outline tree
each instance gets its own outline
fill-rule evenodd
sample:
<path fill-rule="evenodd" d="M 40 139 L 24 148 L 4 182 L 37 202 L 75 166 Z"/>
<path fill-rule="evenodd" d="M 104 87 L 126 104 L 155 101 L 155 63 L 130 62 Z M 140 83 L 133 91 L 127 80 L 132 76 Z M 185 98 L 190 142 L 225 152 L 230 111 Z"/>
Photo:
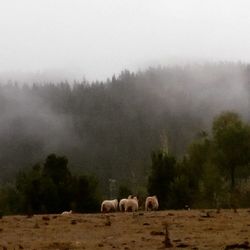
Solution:
<path fill-rule="evenodd" d="M 182 209 L 187 205 L 191 206 L 191 193 L 192 193 L 189 188 L 189 183 L 190 181 L 187 175 L 182 174 L 177 176 L 176 176 L 170 185 L 170 190 L 169 201 L 171 208 L 178 209 Z"/>
<path fill-rule="evenodd" d="M 33 166 L 31 170 L 26 172 L 22 171 L 18 174 L 16 181 L 16 186 L 18 193 L 20 197 L 20 208 L 21 212 L 26 212 L 30 213 L 41 212 L 41 205 L 42 201 L 41 196 L 41 168 L 39 164 L 37 164 Z"/>
<path fill-rule="evenodd" d="M 67 166 L 68 161 L 66 157 L 58 156 L 51 154 L 46 159 L 44 165 L 36 164 L 30 169 L 20 171 L 16 178 L 15 185 L 6 185 L 0 187 L 0 212 L 5 214 L 22 213 L 59 213 L 63 210 L 73 209 L 80 212 L 93 212 L 99 210 L 100 196 L 98 188 L 98 180 L 93 176 L 84 175 L 78 176 L 72 176 Z"/>
<path fill-rule="evenodd" d="M 231 192 L 235 189 L 236 182 L 236 178 L 237 174 L 241 168 L 249 164 L 250 160 L 250 130 L 248 125 L 243 123 L 243 122 L 237 113 L 231 112 L 225 112 L 221 114 L 221 115 L 214 119 L 213 126 L 213 135 L 215 148 L 216 162 L 224 173 L 230 180 Z"/>
<path fill-rule="evenodd" d="M 54 192 L 55 196 L 57 193 L 57 200 L 58 198 L 57 206 L 57 210 L 66 210 L 70 209 L 70 204 L 72 197 L 70 190 L 70 188 L 72 181 L 72 177 L 67 165 L 68 165 L 68 160 L 66 157 L 62 156 L 57 156 L 54 154 L 50 154 L 46 159 L 43 169 L 42 173 L 44 178 L 49 180 L 44 181 L 49 189 L 53 188 L 54 187 L 55 188 Z M 46 193 L 44 196 L 46 197 Z"/>
<path fill-rule="evenodd" d="M 130 188 L 126 185 L 125 184 L 121 184 L 120 186 L 119 184 L 118 194 L 118 198 L 119 200 L 123 198 L 127 198 L 128 196 L 132 194 L 132 192 Z"/>
<path fill-rule="evenodd" d="M 219 116 L 214 119 L 213 126 L 214 148 L 215 158 L 215 162 L 219 167 L 224 175 L 230 182 L 230 187 L 231 199 L 230 203 L 231 207 L 235 207 L 238 199 L 239 193 L 236 187 L 236 178 L 240 176 L 241 171 L 247 166 L 249 166 L 250 160 L 250 130 L 249 125 L 245 124 L 237 113 L 231 112 L 224 112 Z M 245 177 L 249 176 L 249 172 Z"/>
<path fill-rule="evenodd" d="M 59 204 L 61 203 L 59 194 L 58 193 L 58 189 L 54 182 L 53 182 L 51 178 L 44 176 L 42 176 L 41 179 L 41 211 L 44 213 L 50 213 L 61 212 L 61 210 L 66 210 L 66 209 L 61 209 Z M 67 204 L 66 207 L 68 209 L 69 208 L 69 204 Z"/>
<path fill-rule="evenodd" d="M 6 215 L 14 213 L 18 213 L 20 210 L 20 206 L 21 200 L 20 202 L 20 197 L 15 187 L 12 183 L 0 187 L 0 218 L 2 214 L 3 215 Z"/>
<path fill-rule="evenodd" d="M 203 176 L 204 168 L 204 164 L 205 164 L 210 160 L 212 153 L 211 144 L 212 146 L 211 140 L 205 135 L 196 140 L 193 143 L 192 142 L 188 148 L 186 157 L 184 157 L 182 164 L 181 162 L 182 168 L 180 171 L 188 176 L 190 181 L 190 189 L 193 190 L 198 190 L 199 182 L 202 176 Z M 194 177 L 195 174 L 195 179 Z"/>
<path fill-rule="evenodd" d="M 152 160 L 151 173 L 148 179 L 148 193 L 151 195 L 157 195 L 157 196 L 160 201 L 160 206 L 161 208 L 165 208 L 169 206 L 168 201 L 169 203 L 170 191 L 170 185 L 173 180 L 174 180 L 175 176 L 176 159 L 172 156 L 170 156 L 166 153 L 163 151 L 159 151 L 157 152 L 153 152 L 151 158 Z"/>
<path fill-rule="evenodd" d="M 92 176 L 80 175 L 82 176 L 77 177 L 73 177 L 73 183 L 72 188 L 73 186 L 72 194 L 73 198 L 72 201 L 75 211 L 82 212 L 95 212 L 99 210 L 100 206 L 100 196 L 98 188 L 98 182 L 96 178 Z"/>
<path fill-rule="evenodd" d="M 55 154 L 51 154 L 47 156 L 43 169 L 43 175 L 50 177 L 56 185 L 57 185 L 68 180 L 71 176 L 70 172 L 67 166 L 68 162 L 68 160 L 66 157 L 62 156 L 56 156 Z"/>

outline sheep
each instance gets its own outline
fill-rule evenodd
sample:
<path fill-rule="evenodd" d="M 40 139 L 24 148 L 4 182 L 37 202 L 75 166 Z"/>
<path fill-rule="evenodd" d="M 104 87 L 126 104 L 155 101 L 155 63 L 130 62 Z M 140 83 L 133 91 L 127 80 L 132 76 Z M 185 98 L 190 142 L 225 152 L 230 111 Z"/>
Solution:
<path fill-rule="evenodd" d="M 125 203 L 125 212 L 133 211 L 132 212 L 138 211 L 138 200 L 136 196 L 132 198 L 128 198 L 126 202 Z"/>
<path fill-rule="evenodd" d="M 118 205 L 118 200 L 116 199 L 112 200 L 104 200 L 101 205 L 101 212 L 113 212 L 117 211 Z"/>
<path fill-rule="evenodd" d="M 119 210 L 123 212 L 125 211 L 125 205 L 128 199 L 132 198 L 132 195 L 129 195 L 128 198 L 124 198 L 120 200 L 119 205 Z"/>
<path fill-rule="evenodd" d="M 65 211 L 61 213 L 61 215 L 66 216 L 72 214 L 72 210 L 68 211 Z"/>
<path fill-rule="evenodd" d="M 127 199 L 125 198 L 123 199 L 121 199 L 119 203 L 119 210 L 123 212 L 125 211 L 125 205 L 127 201 Z"/>
<path fill-rule="evenodd" d="M 159 205 L 158 201 L 157 196 L 148 196 L 146 199 L 145 205 L 145 209 L 146 211 L 153 210 L 158 210 Z"/>

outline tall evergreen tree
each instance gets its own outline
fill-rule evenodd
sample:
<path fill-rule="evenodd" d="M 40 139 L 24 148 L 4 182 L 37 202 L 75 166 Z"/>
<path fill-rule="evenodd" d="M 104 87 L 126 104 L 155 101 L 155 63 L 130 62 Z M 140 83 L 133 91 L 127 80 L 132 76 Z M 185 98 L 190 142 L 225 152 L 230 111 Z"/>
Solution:
<path fill-rule="evenodd" d="M 171 182 L 174 180 L 175 176 L 176 159 L 172 156 L 169 156 L 166 152 L 162 151 L 156 151 L 158 152 L 153 152 L 151 157 L 152 161 L 151 169 L 151 173 L 148 179 L 148 193 L 151 195 L 156 195 L 158 198 L 160 202 L 160 207 L 161 209 L 169 207 L 170 186 Z"/>

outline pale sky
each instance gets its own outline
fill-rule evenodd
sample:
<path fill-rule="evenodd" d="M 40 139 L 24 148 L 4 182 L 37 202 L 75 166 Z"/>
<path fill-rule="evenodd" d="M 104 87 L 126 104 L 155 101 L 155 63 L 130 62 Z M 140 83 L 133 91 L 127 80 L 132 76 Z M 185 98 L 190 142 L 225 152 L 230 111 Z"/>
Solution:
<path fill-rule="evenodd" d="M 235 61 L 250 62 L 250 0 L 125 0 L 0 0 L 0 72 L 10 71 L 37 72 L 58 70 L 77 78 L 84 76 L 90 80 L 103 80 L 119 72 L 125 68 L 134 71 L 150 66 L 164 65 L 195 61 Z"/>

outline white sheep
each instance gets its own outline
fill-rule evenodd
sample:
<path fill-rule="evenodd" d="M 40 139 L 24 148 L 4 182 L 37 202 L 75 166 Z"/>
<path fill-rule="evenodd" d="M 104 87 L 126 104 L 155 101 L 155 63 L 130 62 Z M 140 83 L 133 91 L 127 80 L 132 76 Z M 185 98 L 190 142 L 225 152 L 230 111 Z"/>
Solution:
<path fill-rule="evenodd" d="M 68 211 L 65 211 L 61 213 L 61 215 L 66 216 L 72 214 L 72 210 Z"/>
<path fill-rule="evenodd" d="M 138 200 L 136 196 L 132 198 L 128 198 L 125 203 L 125 212 L 129 212 L 129 211 L 133 212 L 138 211 L 138 206 L 139 208 L 138 204 Z"/>
<path fill-rule="evenodd" d="M 118 200 L 116 199 L 112 200 L 104 200 L 101 205 L 101 212 L 113 212 L 117 211 L 118 205 Z"/>
<path fill-rule="evenodd" d="M 120 200 L 119 205 L 119 210 L 123 212 L 125 211 L 125 205 L 128 199 L 132 198 L 132 195 L 129 195 L 128 198 L 124 198 Z"/>
<path fill-rule="evenodd" d="M 121 199 L 119 203 L 119 210 L 123 212 L 125 211 L 125 205 L 127 201 L 127 199 L 125 198 L 123 199 Z"/>
<path fill-rule="evenodd" d="M 145 205 L 145 209 L 146 211 L 153 210 L 158 210 L 159 206 L 159 205 L 158 201 L 157 196 L 153 195 L 155 196 L 148 196 L 146 199 Z"/>

